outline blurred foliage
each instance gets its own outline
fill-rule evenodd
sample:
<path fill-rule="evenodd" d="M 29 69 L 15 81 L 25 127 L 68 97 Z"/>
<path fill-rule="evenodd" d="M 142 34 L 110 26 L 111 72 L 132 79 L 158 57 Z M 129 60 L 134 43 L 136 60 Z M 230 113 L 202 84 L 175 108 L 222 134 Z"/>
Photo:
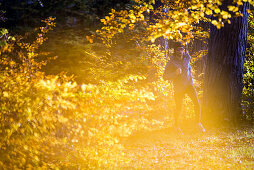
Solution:
<path fill-rule="evenodd" d="M 58 26 L 48 35 L 49 39 L 39 50 L 43 52 L 48 52 L 51 57 L 55 57 L 57 58 L 42 69 L 48 74 L 57 74 L 61 72 L 67 72 L 69 75 L 74 74 L 78 83 L 96 83 L 93 77 L 95 73 L 95 71 L 89 68 L 96 66 L 98 71 L 100 66 L 106 61 L 100 62 L 99 58 L 103 58 L 103 60 L 112 61 L 115 59 L 109 52 L 109 50 L 105 50 L 103 45 L 99 43 L 90 45 L 85 38 L 86 35 L 95 33 L 94 31 L 102 25 L 99 18 L 103 17 L 113 8 L 120 10 L 129 8 L 131 3 L 129 0 L 117 1 L 119 0 L 82 0 L 68 1 L 70 0 L 52 1 L 37 0 L 21 1 L 11 0 L 9 1 L 4 1 L 1 7 L 6 10 L 7 21 L 2 22 L 11 32 L 26 35 L 22 38 L 29 42 L 34 41 L 34 34 L 38 31 L 35 29 L 39 26 L 41 18 L 52 16 L 56 17 L 55 23 Z M 126 51 L 126 57 L 135 61 L 135 58 L 132 58 L 136 50 L 129 51 L 124 49 L 125 41 L 119 49 Z M 107 64 L 107 67 L 112 70 L 115 67 L 119 69 L 124 67 L 118 62 Z M 111 73 L 114 79 L 116 79 L 123 75 L 124 71 L 118 74 Z M 131 63 L 123 70 L 131 70 Z M 110 78 L 109 76 L 103 80 Z"/>
<path fill-rule="evenodd" d="M 104 17 L 110 10 L 112 8 L 120 9 L 126 6 L 131 0 L 125 0 L 121 1 L 115 0 L 72 0 L 74 1 L 66 0 L 9 0 L 7 1 L 3 1 L 0 6 L 6 13 L 7 22 L 3 23 L 4 27 L 18 31 L 24 32 L 32 28 L 38 27 L 42 18 L 52 17 L 56 17 L 56 23 L 59 27 L 63 28 L 68 27 L 94 27 L 98 24 L 99 18 Z"/>
<path fill-rule="evenodd" d="M 244 70 L 245 68 L 245 73 L 243 77 L 244 88 L 243 89 L 243 98 L 242 102 L 243 114 L 244 119 L 251 120 L 253 120 L 254 118 L 254 73 L 254 18 L 253 13 L 254 15 L 254 11 L 253 8 L 251 14 L 250 12 L 249 21 L 249 26 L 247 38 L 247 48 L 245 61 Z"/>
<path fill-rule="evenodd" d="M 41 71 L 41 67 L 47 63 L 48 57 L 42 58 L 38 49 L 47 38 L 46 34 L 55 26 L 54 22 L 54 18 L 49 18 L 43 21 L 45 25 L 39 29 L 35 40 L 31 43 L 24 42 L 24 39 L 20 36 L 15 39 L 10 39 L 6 30 L 1 33 L 6 35 L 5 44 L 1 46 L 1 62 L 0 83 L 1 87 L 0 94 L 0 123 L 0 166 L 4 169 L 42 168 L 51 169 L 90 169 L 99 168 L 103 169 L 116 166 L 122 162 L 128 162 L 122 151 L 122 146 L 119 142 L 120 137 L 125 137 L 136 131 L 144 129 L 156 128 L 163 126 L 163 121 L 157 121 L 150 118 L 149 114 L 153 109 L 148 103 L 154 101 L 156 97 L 154 95 L 147 86 L 140 84 L 146 77 L 138 75 L 127 75 L 114 81 L 105 81 L 101 79 L 97 84 L 85 84 L 79 85 L 69 76 L 64 73 L 56 75 L 46 75 Z M 98 58 L 103 63 L 103 59 Z M 108 69 L 105 65 L 104 70 Z M 155 108 L 159 108 L 156 104 Z"/>
<path fill-rule="evenodd" d="M 214 1 L 190 1 L 180 0 L 176 1 L 168 0 L 163 0 L 163 5 L 162 5 L 154 9 L 155 0 L 144 1 L 142 0 L 135 0 L 136 4 L 132 6 L 131 10 L 125 10 L 117 11 L 113 9 L 110 14 L 100 21 L 105 25 L 96 32 L 98 32 L 102 41 L 108 45 L 111 45 L 115 43 L 115 39 L 123 32 L 128 32 L 133 40 L 147 41 L 149 40 L 153 42 L 158 38 L 163 36 L 165 38 L 172 39 L 177 41 L 190 42 L 194 38 L 208 38 L 208 33 L 197 23 L 202 22 L 208 22 L 214 25 L 218 28 L 224 27 L 224 23 L 230 23 L 230 18 L 239 16 L 243 16 L 239 7 L 248 0 L 234 0 L 231 5 L 228 5 L 226 9 L 221 9 L 222 1 Z"/>

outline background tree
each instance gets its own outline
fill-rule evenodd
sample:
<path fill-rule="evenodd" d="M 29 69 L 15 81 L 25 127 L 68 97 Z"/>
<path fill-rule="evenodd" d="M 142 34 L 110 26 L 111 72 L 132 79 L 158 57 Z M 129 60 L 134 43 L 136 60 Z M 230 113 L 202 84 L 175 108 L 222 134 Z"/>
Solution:
<path fill-rule="evenodd" d="M 244 61 L 246 50 L 246 43 L 248 24 L 248 15 L 247 11 L 249 8 L 249 3 L 243 3 L 240 7 L 239 13 L 242 15 L 238 17 L 233 17 L 231 20 L 231 24 L 226 23 L 223 28 L 219 29 L 211 25 L 210 32 L 210 36 L 208 46 L 208 55 L 206 61 L 205 75 L 204 84 L 204 102 L 203 104 L 204 108 L 203 115 L 204 119 L 209 120 L 214 119 L 217 123 L 221 121 L 226 120 L 233 122 L 239 121 L 242 114 L 241 109 L 241 97 L 243 86 Z M 223 1 L 222 9 L 225 9 L 232 4 L 232 1 Z"/>

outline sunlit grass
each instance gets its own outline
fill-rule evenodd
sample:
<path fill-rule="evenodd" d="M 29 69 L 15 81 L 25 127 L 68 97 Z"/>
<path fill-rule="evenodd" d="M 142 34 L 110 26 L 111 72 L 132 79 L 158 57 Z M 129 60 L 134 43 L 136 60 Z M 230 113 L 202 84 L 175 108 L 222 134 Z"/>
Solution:
<path fill-rule="evenodd" d="M 172 129 L 163 129 L 161 130 L 146 132 L 141 132 L 123 140 L 122 141 L 125 147 L 125 156 L 131 161 L 127 163 L 122 163 L 121 168 L 132 169 L 229 169 L 252 169 L 254 164 L 254 134 L 253 129 L 247 129 L 238 131 L 234 130 L 210 130 L 205 134 L 199 134 L 187 133 L 182 136 L 177 135 Z"/>

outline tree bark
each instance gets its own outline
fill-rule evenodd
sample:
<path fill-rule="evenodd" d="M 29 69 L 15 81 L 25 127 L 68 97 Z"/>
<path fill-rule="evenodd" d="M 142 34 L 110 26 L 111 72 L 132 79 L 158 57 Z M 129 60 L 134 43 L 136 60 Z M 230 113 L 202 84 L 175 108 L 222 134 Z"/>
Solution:
<path fill-rule="evenodd" d="M 231 24 L 225 24 L 224 28 L 218 29 L 211 25 L 210 32 L 210 37 L 208 43 L 208 53 L 205 64 L 204 94 L 203 101 L 202 120 L 212 123 L 214 125 L 228 122 L 229 124 L 233 124 L 238 123 L 240 119 L 242 114 L 241 105 L 241 99 L 243 84 L 243 71 L 244 61 L 246 49 L 246 43 L 248 23 L 248 14 L 245 10 L 249 8 L 249 3 L 244 3 L 240 10 L 244 17 L 236 17 L 231 19 Z M 230 5 L 232 1 L 226 0 L 223 3 L 222 8 L 226 9 L 227 6 Z"/>

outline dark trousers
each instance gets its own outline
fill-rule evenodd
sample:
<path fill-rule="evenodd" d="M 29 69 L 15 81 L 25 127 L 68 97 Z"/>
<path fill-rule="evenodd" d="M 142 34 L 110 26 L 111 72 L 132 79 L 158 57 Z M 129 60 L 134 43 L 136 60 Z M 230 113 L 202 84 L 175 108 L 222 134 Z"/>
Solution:
<path fill-rule="evenodd" d="M 201 110 L 199 100 L 195 89 L 193 85 L 188 85 L 183 89 L 179 90 L 175 90 L 174 97 L 175 97 L 176 109 L 174 117 L 175 117 L 175 123 L 178 127 L 179 119 L 179 115 L 181 114 L 182 108 L 183 100 L 186 94 L 190 97 L 194 105 L 195 115 L 195 121 L 200 122 L 201 114 Z"/>

